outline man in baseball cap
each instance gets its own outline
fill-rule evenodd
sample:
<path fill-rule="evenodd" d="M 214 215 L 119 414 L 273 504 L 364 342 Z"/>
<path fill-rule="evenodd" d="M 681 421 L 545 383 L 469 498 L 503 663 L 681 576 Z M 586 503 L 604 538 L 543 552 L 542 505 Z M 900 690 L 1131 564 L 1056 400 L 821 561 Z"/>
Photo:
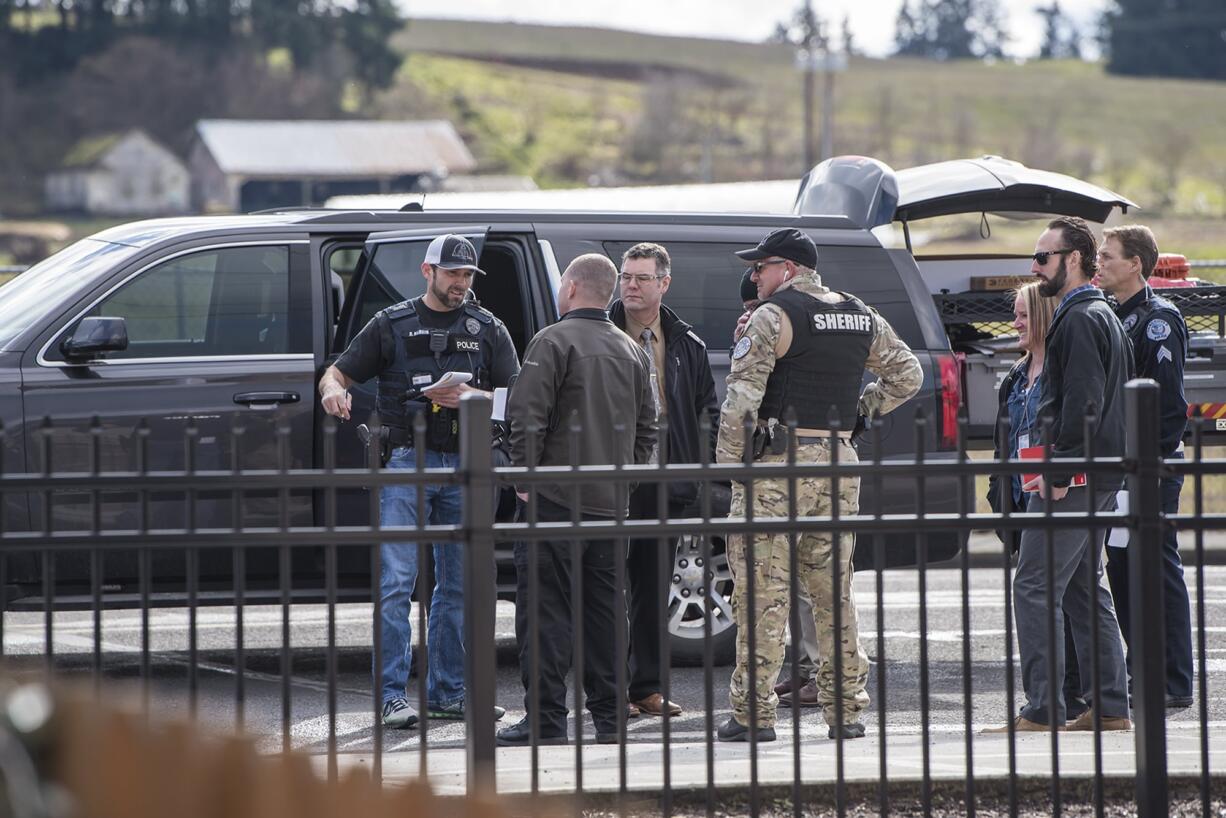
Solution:
<path fill-rule="evenodd" d="M 466 237 L 455 234 L 445 234 L 432 240 L 427 249 L 424 264 L 448 270 L 471 269 L 478 273 L 487 274 L 477 266 L 477 255 L 474 245 Z"/>
<path fill-rule="evenodd" d="M 816 269 L 818 255 L 816 247 L 812 239 L 797 228 L 781 228 L 770 233 L 754 248 L 738 251 L 734 254 L 743 259 L 752 262 L 775 258 L 791 261 L 811 270 Z M 767 265 L 754 265 L 750 268 L 758 271 Z"/>

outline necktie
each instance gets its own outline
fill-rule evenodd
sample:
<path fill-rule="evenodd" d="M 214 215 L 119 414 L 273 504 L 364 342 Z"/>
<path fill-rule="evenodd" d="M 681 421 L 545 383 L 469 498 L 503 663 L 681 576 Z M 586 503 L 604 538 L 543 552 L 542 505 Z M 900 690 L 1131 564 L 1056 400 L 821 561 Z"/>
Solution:
<path fill-rule="evenodd" d="M 649 380 L 653 406 L 657 420 L 660 416 L 659 375 L 654 353 L 653 334 L 651 328 L 644 328 L 640 336 L 641 345 L 647 355 Z M 648 462 L 653 465 L 658 463 L 658 444 L 652 451 Z"/>

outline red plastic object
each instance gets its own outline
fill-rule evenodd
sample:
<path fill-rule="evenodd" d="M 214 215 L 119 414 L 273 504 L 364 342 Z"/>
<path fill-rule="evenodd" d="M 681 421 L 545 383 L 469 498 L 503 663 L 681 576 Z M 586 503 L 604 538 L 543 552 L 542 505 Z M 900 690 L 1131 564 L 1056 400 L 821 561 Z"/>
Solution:
<path fill-rule="evenodd" d="M 1166 280 L 1182 280 L 1187 278 L 1190 268 L 1186 257 L 1180 254 L 1168 253 L 1161 253 L 1156 264 L 1152 275 Z"/>
<path fill-rule="evenodd" d="M 939 450 L 953 450 L 957 448 L 958 440 L 958 411 L 962 401 L 962 370 L 966 356 L 962 353 L 936 355 L 939 373 L 938 407 L 940 416 L 939 438 Z"/>

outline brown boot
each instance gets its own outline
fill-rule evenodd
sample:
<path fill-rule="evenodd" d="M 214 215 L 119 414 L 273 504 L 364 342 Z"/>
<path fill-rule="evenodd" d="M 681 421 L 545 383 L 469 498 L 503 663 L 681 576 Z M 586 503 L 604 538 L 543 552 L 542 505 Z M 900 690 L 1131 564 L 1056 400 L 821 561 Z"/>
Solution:
<path fill-rule="evenodd" d="M 1126 731 L 1132 729 L 1132 723 L 1128 718 L 1120 717 L 1101 716 L 1101 731 Z M 1084 713 L 1066 728 L 1070 731 L 1094 731 L 1094 711 L 1090 710 Z"/>
<path fill-rule="evenodd" d="M 1037 723 L 1019 715 L 1013 720 L 1013 730 L 1016 732 L 1050 732 L 1051 728 L 1046 724 Z M 1000 727 L 988 728 L 981 731 L 984 734 L 1001 734 L 1008 733 L 1010 728 L 1008 724 Z M 1056 726 L 1056 731 L 1063 731 L 1066 729 L 1064 725 Z"/>
<path fill-rule="evenodd" d="M 801 707 L 814 707 L 818 706 L 818 692 L 815 680 L 809 680 L 798 692 L 794 694 L 790 692 L 779 695 L 779 705 L 785 707 L 792 707 L 795 700 Z"/>

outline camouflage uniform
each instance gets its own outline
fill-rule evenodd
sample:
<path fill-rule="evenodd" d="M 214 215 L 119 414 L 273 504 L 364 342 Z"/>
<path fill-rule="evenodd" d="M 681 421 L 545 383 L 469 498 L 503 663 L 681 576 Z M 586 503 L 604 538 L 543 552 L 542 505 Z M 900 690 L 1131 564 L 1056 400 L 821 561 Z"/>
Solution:
<path fill-rule="evenodd" d="M 827 724 L 836 725 L 835 696 L 842 696 L 844 723 L 855 722 L 869 700 L 866 692 L 868 660 L 859 643 L 857 617 L 852 590 L 853 535 L 840 534 L 837 547 L 830 533 L 808 533 L 797 538 L 798 584 L 811 595 L 818 634 L 820 660 L 816 681 Z M 756 656 L 754 682 L 757 692 L 757 726 L 774 726 L 778 699 L 772 688 L 783 662 L 790 586 L 789 538 L 786 534 L 754 536 L 754 563 Z M 748 351 L 732 360 L 717 442 L 717 462 L 742 462 L 744 417 L 748 413 L 759 426 L 768 422 L 756 415 L 776 360 L 776 346 L 785 318 L 779 306 L 765 303 L 752 314 L 743 337 L 750 340 Z M 923 376 L 918 360 L 885 320 L 874 313 L 874 333 L 865 367 L 880 378 L 863 389 L 858 412 L 867 416 L 886 414 L 918 392 Z M 734 580 L 733 607 L 737 630 L 736 666 L 730 684 L 730 701 L 736 721 L 749 725 L 749 674 L 746 546 L 743 537 L 730 537 L 727 555 Z M 797 480 L 796 515 L 801 516 L 830 516 L 833 509 L 829 479 L 803 478 Z M 757 517 L 788 517 L 788 480 L 755 480 L 753 513 Z M 842 688 L 839 692 L 834 676 L 833 559 L 840 563 Z M 823 300 L 839 300 L 814 274 L 794 278 L 783 285 Z M 859 479 L 847 477 L 839 480 L 839 515 L 858 514 Z M 829 440 L 797 446 L 798 463 L 828 463 L 832 459 Z M 845 431 L 838 439 L 840 464 L 859 462 Z M 745 489 L 734 482 L 731 516 L 745 517 Z M 782 462 L 788 455 L 767 453 L 758 462 Z"/>

